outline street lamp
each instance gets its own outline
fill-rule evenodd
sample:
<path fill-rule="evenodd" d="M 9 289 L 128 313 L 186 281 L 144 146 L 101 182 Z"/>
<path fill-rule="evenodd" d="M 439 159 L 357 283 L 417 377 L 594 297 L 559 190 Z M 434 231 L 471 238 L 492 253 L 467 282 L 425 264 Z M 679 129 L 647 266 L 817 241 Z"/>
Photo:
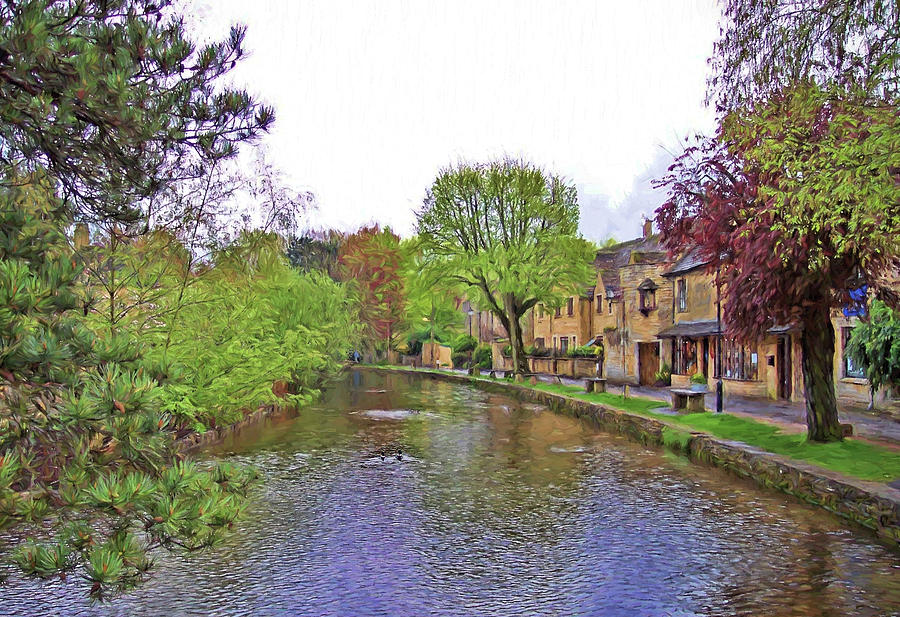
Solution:
<path fill-rule="evenodd" d="M 720 265 L 717 264 L 716 271 L 717 316 L 716 319 L 717 327 L 716 338 L 716 371 L 717 375 L 716 390 L 716 413 L 722 413 L 724 405 L 723 397 L 722 360 L 722 335 L 721 312 L 721 294 L 720 271 Z M 719 263 L 725 257 L 724 253 L 719 255 Z"/>

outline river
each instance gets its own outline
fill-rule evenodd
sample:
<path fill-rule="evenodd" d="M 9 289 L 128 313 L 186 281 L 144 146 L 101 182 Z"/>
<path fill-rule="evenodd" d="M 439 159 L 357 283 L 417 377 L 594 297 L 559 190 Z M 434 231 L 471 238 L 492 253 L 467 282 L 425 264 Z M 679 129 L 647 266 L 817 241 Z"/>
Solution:
<path fill-rule="evenodd" d="M 107 603 L 93 603 L 86 597 L 87 585 L 75 578 L 42 584 L 14 576 L 0 586 L 0 615 L 103 615 L 176 617 L 181 615 L 450 616 L 558 616 L 583 615 L 668 617 L 733 615 L 876 616 L 900 614 L 900 555 L 868 533 L 817 509 L 656 448 L 644 447 L 537 406 L 473 388 L 406 376 L 356 372 L 329 388 L 321 403 L 247 429 L 209 454 L 256 466 L 262 475 L 243 520 L 220 546 L 194 555 L 157 554 L 154 574 L 144 585 Z"/>

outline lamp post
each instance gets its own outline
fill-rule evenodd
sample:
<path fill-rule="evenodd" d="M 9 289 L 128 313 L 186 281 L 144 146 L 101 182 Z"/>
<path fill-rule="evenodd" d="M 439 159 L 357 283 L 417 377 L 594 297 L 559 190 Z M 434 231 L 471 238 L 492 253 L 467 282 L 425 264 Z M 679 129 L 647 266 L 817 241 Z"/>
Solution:
<path fill-rule="evenodd" d="M 724 404 L 723 397 L 722 360 L 722 337 L 721 314 L 721 295 L 720 272 L 720 268 L 717 264 L 716 274 L 717 310 L 717 316 L 716 321 L 717 325 L 716 354 L 716 372 L 717 376 L 716 389 L 716 413 L 722 413 Z"/>
<path fill-rule="evenodd" d="M 472 325 L 474 312 L 470 307 L 467 313 L 468 317 L 469 333 L 470 338 L 473 338 L 472 329 Z M 470 370 L 472 369 L 473 363 L 472 364 L 473 356 L 473 352 L 470 348 L 468 355 L 469 359 L 468 362 Z"/>

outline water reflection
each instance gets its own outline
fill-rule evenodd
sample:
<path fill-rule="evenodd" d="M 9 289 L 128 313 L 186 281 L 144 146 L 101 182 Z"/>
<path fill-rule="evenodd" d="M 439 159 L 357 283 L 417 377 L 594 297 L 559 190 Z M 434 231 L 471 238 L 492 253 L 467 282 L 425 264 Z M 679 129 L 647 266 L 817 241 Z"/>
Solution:
<path fill-rule="evenodd" d="M 81 585 L 59 582 L 44 588 L 15 577 L 0 588 L 0 613 L 20 615 L 614 615 L 891 615 L 900 608 L 899 558 L 866 533 L 846 527 L 825 513 L 756 489 L 719 472 L 697 467 L 675 456 L 594 431 L 578 422 L 499 395 L 433 381 L 355 373 L 331 389 L 323 404 L 245 431 L 220 449 L 220 454 L 258 466 L 265 477 L 242 525 L 220 548 L 188 557 L 161 555 L 152 582 L 106 606 L 91 606 Z M 379 454 L 404 451 L 403 460 Z"/>

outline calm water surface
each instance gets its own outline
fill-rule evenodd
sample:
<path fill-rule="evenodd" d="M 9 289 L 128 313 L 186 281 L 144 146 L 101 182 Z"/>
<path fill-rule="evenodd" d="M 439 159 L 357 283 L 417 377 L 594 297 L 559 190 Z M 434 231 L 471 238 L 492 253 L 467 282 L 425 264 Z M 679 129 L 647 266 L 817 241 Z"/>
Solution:
<path fill-rule="evenodd" d="M 85 596 L 86 586 L 79 582 L 40 584 L 14 577 L 0 587 L 0 615 L 119 615 L 124 616 L 239 615 L 407 616 L 558 615 L 658 616 L 723 615 L 879 616 L 900 614 L 900 556 L 863 530 L 850 528 L 827 514 L 656 449 L 645 448 L 532 405 L 466 387 L 405 377 L 355 373 L 331 389 L 320 405 L 243 433 L 217 453 L 257 467 L 263 476 L 244 521 L 222 546 L 190 557 L 159 553 L 154 577 L 142 587 L 107 604 L 92 604 Z"/>

